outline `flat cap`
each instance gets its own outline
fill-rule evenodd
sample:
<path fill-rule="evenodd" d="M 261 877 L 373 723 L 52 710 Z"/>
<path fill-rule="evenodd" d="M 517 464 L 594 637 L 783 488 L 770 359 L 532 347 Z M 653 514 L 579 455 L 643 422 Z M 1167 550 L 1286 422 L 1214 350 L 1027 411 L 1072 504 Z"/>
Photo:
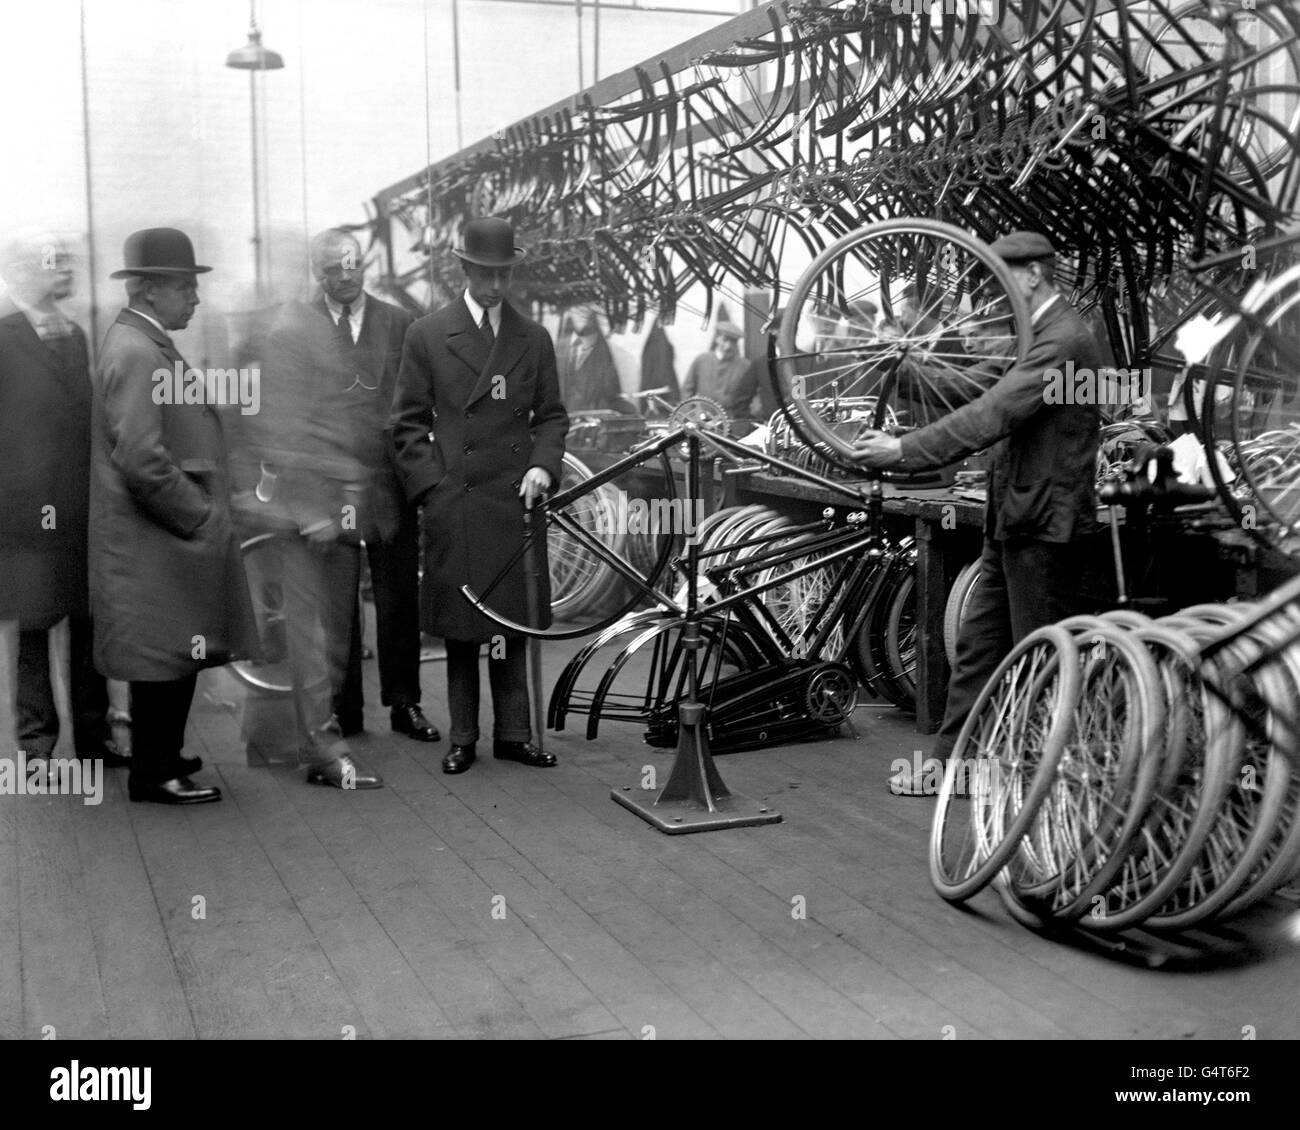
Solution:
<path fill-rule="evenodd" d="M 1012 262 L 1021 262 L 1053 257 L 1056 252 L 1049 240 L 1043 234 L 1027 231 L 1016 231 L 1002 237 L 992 244 L 990 250 L 1005 261 Z"/>

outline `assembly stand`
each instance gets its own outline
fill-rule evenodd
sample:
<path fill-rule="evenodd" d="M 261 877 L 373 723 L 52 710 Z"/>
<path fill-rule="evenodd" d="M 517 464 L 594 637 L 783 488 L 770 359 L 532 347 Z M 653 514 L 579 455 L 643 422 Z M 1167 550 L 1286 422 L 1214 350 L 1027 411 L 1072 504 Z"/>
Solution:
<path fill-rule="evenodd" d="M 656 798 L 650 799 L 651 791 L 632 786 L 611 789 L 611 798 L 668 835 L 777 823 L 783 819 L 778 811 L 726 788 L 713 762 L 707 738 L 707 706 L 699 701 L 698 676 L 698 651 L 702 644 L 697 596 L 699 544 L 693 529 L 687 536 L 688 589 L 682 641 L 686 656 L 687 698 L 679 704 L 679 738 L 675 758 L 668 781 Z M 688 434 L 686 497 L 691 500 L 701 499 L 700 466 L 700 435 L 698 425 L 689 422 L 684 429 Z"/>

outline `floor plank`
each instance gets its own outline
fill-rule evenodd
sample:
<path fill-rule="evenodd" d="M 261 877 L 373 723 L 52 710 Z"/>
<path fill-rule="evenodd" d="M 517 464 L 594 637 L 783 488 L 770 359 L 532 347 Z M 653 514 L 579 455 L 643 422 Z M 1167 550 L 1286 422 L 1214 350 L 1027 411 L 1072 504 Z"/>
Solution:
<path fill-rule="evenodd" d="M 1280 990 L 1300 982 L 1296 905 L 1277 900 L 1202 941 L 1251 956 L 1194 972 L 1152 969 L 1022 930 L 988 891 L 959 909 L 934 896 L 925 864 L 932 801 L 893 798 L 885 785 L 894 759 L 927 747 L 897 710 L 869 703 L 855 715 L 856 732 L 831 741 L 719 757 L 726 784 L 782 811 L 781 825 L 665 837 L 610 799 L 610 787 L 637 784 L 646 765 L 665 781 L 673 752 L 644 746 L 635 727 L 605 724 L 594 743 L 574 729 L 545 738 L 561 765 L 543 772 L 492 759 L 489 739 L 470 773 L 448 778 L 438 766 L 447 743 L 421 744 L 391 733 L 371 661 L 366 664 L 367 731 L 355 741 L 357 759 L 385 776 L 387 788 L 350 794 L 307 785 L 295 766 L 248 767 L 239 733 L 243 690 L 225 671 L 206 676 L 187 739 L 207 764 L 199 776 L 224 788 L 222 803 L 182 810 L 128 802 L 123 773 L 109 774 L 101 806 L 72 797 L 0 797 L 0 953 L 0 1037 L 36 1038 L 47 1023 L 62 1037 L 612 1039 L 1021 1037 L 1038 1039 L 1237 1038 L 1248 1023 L 1264 1038 L 1300 1036 L 1294 992 Z M 442 664 L 423 666 L 427 714 L 446 732 Z M 577 643 L 545 649 L 551 678 Z M 195 895 L 206 900 L 206 917 L 193 916 Z"/>

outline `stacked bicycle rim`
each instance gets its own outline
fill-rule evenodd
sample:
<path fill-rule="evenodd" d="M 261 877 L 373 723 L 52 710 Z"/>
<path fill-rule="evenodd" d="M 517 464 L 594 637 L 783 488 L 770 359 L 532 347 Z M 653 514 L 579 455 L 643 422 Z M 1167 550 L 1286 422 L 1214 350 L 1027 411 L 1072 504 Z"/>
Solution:
<path fill-rule="evenodd" d="M 948 764 L 932 825 L 929 866 L 934 887 L 948 901 L 965 901 L 992 882 L 1013 917 L 1032 928 L 1068 926 L 1101 934 L 1136 928 L 1172 932 L 1241 913 L 1295 877 L 1300 861 L 1300 769 L 1296 763 L 1300 684 L 1300 609 L 1272 598 L 1266 604 L 1203 605 L 1155 621 L 1129 610 L 1067 620 L 1028 635 L 1008 656 L 977 699 Z"/>

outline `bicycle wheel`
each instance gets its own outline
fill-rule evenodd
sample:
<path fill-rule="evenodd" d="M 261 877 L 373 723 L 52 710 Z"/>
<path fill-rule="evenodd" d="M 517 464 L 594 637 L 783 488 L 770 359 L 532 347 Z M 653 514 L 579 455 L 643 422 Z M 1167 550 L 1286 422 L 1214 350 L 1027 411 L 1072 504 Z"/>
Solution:
<path fill-rule="evenodd" d="M 896 551 L 882 563 L 885 573 L 882 586 L 868 589 L 867 597 L 871 602 L 852 642 L 852 655 L 867 687 L 875 694 L 903 710 L 913 713 L 916 708 L 915 689 L 896 677 L 890 660 L 888 627 L 890 612 L 894 605 L 899 586 L 912 571 L 915 559 L 911 539 L 905 539 L 896 547 Z"/>
<path fill-rule="evenodd" d="M 291 693 L 293 685 L 289 662 L 286 607 L 282 577 L 283 564 L 279 550 L 279 540 L 275 534 L 265 533 L 247 539 L 241 543 L 241 552 L 263 658 L 259 660 L 242 659 L 231 661 L 230 670 L 245 684 L 267 694 L 284 695 Z"/>
<path fill-rule="evenodd" d="M 1273 746 L 1270 736 L 1277 731 L 1271 712 L 1289 710 L 1286 690 L 1274 670 L 1262 669 L 1249 679 L 1237 675 L 1262 650 L 1259 644 L 1244 636 L 1219 652 L 1215 659 L 1206 665 L 1206 677 L 1220 685 L 1218 711 L 1227 716 L 1234 747 L 1228 789 L 1215 811 L 1215 820 L 1203 845 L 1181 883 L 1144 923 L 1149 930 L 1183 931 L 1211 917 L 1234 898 L 1268 848 L 1274 825 L 1281 815 L 1290 775 L 1289 766 Z M 1214 639 L 1217 633 L 1206 618 L 1200 620 L 1201 628 L 1191 627 L 1191 634 L 1203 641 Z"/>
<path fill-rule="evenodd" d="M 548 548 L 548 563 L 550 571 L 552 615 L 559 620 L 577 619 L 599 604 L 601 590 L 608 585 L 608 566 L 590 553 L 565 530 L 559 530 L 551 537 Z M 577 499 L 571 508 L 571 515 L 582 527 L 620 553 L 624 548 L 626 532 L 617 528 L 618 516 L 607 491 L 601 489 Z M 566 452 L 559 491 L 566 491 L 591 478 L 591 471 L 579 460 Z"/>
<path fill-rule="evenodd" d="M 1300 266 L 1292 269 L 1263 309 L 1264 327 L 1253 331 L 1237 362 L 1228 414 L 1231 442 L 1247 500 L 1238 506 L 1254 504 L 1256 520 L 1245 525 L 1267 544 L 1281 549 L 1300 526 L 1300 368 Z"/>
<path fill-rule="evenodd" d="M 836 242 L 817 258 L 794 285 L 779 329 L 773 381 L 800 434 L 847 465 L 852 465 L 854 439 L 866 428 L 880 428 L 891 409 L 904 427 L 921 427 L 980 395 L 1029 346 L 1031 331 L 1028 311 L 1007 267 L 986 245 L 954 225 L 929 220 L 895 219 L 873 224 Z M 846 425 L 835 416 L 828 420 L 822 401 L 829 395 L 832 400 L 875 398 L 873 417 Z M 877 329 L 870 307 L 880 311 L 885 319 Z"/>
<path fill-rule="evenodd" d="M 1082 666 L 1082 686 L 1065 752 L 1056 765 L 1051 790 L 1007 867 L 1003 898 L 1018 898 L 1030 910 L 1058 922 L 1072 922 L 1095 908 L 1094 900 L 1111 885 L 1144 821 L 1161 766 L 1158 752 L 1167 710 L 1159 673 L 1145 646 L 1121 627 L 1098 618 L 1076 617 L 1059 625 L 1075 632 Z"/>
<path fill-rule="evenodd" d="M 947 901 L 965 901 L 987 885 L 1012 857 L 1050 789 L 1056 764 L 1065 750 L 1082 681 L 1074 638 L 1067 630 L 1052 625 L 1029 634 L 1006 657 L 977 697 L 948 761 L 931 828 L 929 861 L 932 884 Z M 956 799 L 962 785 L 971 791 L 969 803 Z"/>
<path fill-rule="evenodd" d="M 1226 918 L 1240 914 L 1286 882 L 1300 856 L 1300 774 L 1291 768 L 1285 797 L 1268 846 L 1237 894 L 1219 913 L 1219 917 Z M 1284 698 L 1274 716 L 1279 729 L 1269 735 L 1283 755 L 1283 764 L 1294 767 L 1298 720 L 1294 704 L 1300 701 L 1300 654 L 1290 642 L 1300 624 L 1300 615 L 1295 608 L 1285 608 L 1252 629 L 1252 634 L 1266 646 L 1281 645 L 1281 649 L 1269 663 L 1283 681 Z"/>
<path fill-rule="evenodd" d="M 918 628 L 916 604 L 915 573 L 914 568 L 903 575 L 890 599 L 886 627 L 886 647 L 890 674 L 895 683 L 914 705 L 916 697 L 917 635 Z"/>
<path fill-rule="evenodd" d="M 1144 821 L 1108 891 L 1094 898 L 1093 907 L 1076 922 L 1079 927 L 1097 933 L 1113 933 L 1141 925 L 1181 884 L 1216 822 L 1219 804 L 1229 785 L 1236 732 L 1228 724 L 1228 717 L 1202 679 L 1198 646 L 1192 638 L 1168 626 L 1154 623 L 1133 632 L 1157 661 L 1167 713 L 1163 736 L 1152 751 L 1160 770 Z"/>
<path fill-rule="evenodd" d="M 945 605 L 943 628 L 945 651 L 950 667 L 955 667 L 957 660 L 957 640 L 962 622 L 965 618 L 971 598 L 978 584 L 981 572 L 981 562 L 977 560 L 962 568 L 952 587 Z"/>
<path fill-rule="evenodd" d="M 694 514 L 683 509 L 692 502 L 678 499 L 671 464 L 665 452 L 650 450 L 635 457 L 639 462 L 658 457 L 664 484 L 664 496 L 651 500 L 628 500 L 626 524 L 644 526 L 643 536 L 659 543 L 653 566 L 649 571 L 638 571 L 622 554 L 603 537 L 601 525 L 592 521 L 608 503 L 600 501 L 600 492 L 608 492 L 608 484 L 589 480 L 567 487 L 535 506 L 531 530 L 524 535 L 516 552 L 479 593 L 463 585 L 460 593 L 483 615 L 506 630 L 534 638 L 576 639 L 611 625 L 649 599 L 672 600 L 656 587 L 675 548 L 680 530 L 693 528 Z M 519 623 L 494 608 L 493 598 L 499 586 L 517 570 L 539 541 L 545 545 L 549 534 L 562 544 L 567 561 L 575 562 L 590 554 L 606 567 L 595 574 L 605 606 L 597 610 L 588 605 L 589 620 L 573 628 L 541 628 Z M 656 507 L 663 520 L 655 522 Z M 618 514 L 616 526 L 620 526 L 624 517 Z"/>
<path fill-rule="evenodd" d="M 789 653 L 791 658 L 806 658 L 825 606 L 834 599 L 843 577 L 852 566 L 852 562 L 844 561 L 812 569 L 799 576 L 790 575 L 813 564 L 827 551 L 813 551 L 775 564 L 757 576 L 755 583 L 763 587 L 760 599 L 780 630 L 790 640 Z M 838 659 L 844 651 L 844 629 L 842 624 L 835 624 L 823 646 L 823 655 Z M 777 540 L 772 547 L 773 551 L 795 549 L 809 539 L 805 536 Z"/>

